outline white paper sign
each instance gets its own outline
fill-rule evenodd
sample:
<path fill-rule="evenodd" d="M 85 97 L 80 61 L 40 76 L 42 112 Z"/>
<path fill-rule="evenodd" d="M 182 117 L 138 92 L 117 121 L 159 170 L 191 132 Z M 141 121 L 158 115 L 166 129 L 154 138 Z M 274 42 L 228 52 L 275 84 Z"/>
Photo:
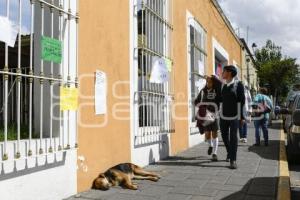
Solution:
<path fill-rule="evenodd" d="M 0 25 L 1 29 L 0 34 L 0 41 L 2 41 L 6 43 L 9 47 L 14 47 L 16 39 L 18 32 L 18 26 L 14 24 L 6 17 L 0 16 Z"/>
<path fill-rule="evenodd" d="M 166 65 L 165 59 L 157 57 L 153 57 L 153 64 L 151 73 L 150 82 L 153 83 L 164 83 L 168 81 L 169 79 L 169 73 L 168 69 Z"/>
<path fill-rule="evenodd" d="M 95 76 L 95 111 L 96 115 L 102 114 L 106 114 L 107 110 L 106 100 L 107 92 L 107 80 L 106 75 L 104 72 L 97 70 Z"/>
<path fill-rule="evenodd" d="M 199 79 L 199 80 L 195 82 L 195 86 L 197 87 L 199 93 L 201 90 L 202 89 L 204 88 L 206 84 L 206 80 L 204 79 Z"/>
<path fill-rule="evenodd" d="M 198 60 L 198 70 L 200 71 L 198 71 L 200 75 L 204 75 L 205 71 L 204 73 L 205 69 L 204 64 L 202 61 Z"/>

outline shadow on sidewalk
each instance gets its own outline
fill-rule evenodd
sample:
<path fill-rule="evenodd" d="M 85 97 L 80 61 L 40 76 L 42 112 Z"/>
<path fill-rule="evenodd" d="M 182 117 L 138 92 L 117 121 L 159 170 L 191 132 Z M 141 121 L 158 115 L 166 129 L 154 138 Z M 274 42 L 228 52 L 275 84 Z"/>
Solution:
<path fill-rule="evenodd" d="M 220 168 L 221 167 L 228 168 L 229 166 L 229 164 L 224 160 L 220 160 L 216 162 L 212 161 L 209 157 L 205 156 L 193 157 L 185 157 L 177 156 L 173 156 L 157 162 L 153 165 L 170 166 L 188 166 L 205 167 L 212 168 L 216 167 Z"/>
<path fill-rule="evenodd" d="M 276 199 L 277 191 L 277 186 L 278 178 L 276 177 L 257 177 L 249 180 L 243 187 L 240 191 L 234 193 L 229 195 L 222 198 L 222 200 L 245 199 Z"/>
<path fill-rule="evenodd" d="M 262 146 L 251 146 L 247 149 L 251 152 L 253 152 L 260 156 L 262 158 L 270 160 L 278 160 L 279 151 L 279 147 L 280 141 L 278 140 L 269 140 L 269 146 L 264 146 L 263 141 L 261 145 Z"/>
<path fill-rule="evenodd" d="M 269 129 L 280 130 L 282 129 L 282 121 L 274 121 L 271 123 L 273 124 L 268 127 Z"/>

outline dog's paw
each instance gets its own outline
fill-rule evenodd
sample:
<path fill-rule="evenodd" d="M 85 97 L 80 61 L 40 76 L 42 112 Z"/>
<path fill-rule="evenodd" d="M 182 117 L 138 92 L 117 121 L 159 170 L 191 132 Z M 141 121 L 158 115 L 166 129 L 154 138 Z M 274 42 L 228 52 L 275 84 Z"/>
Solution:
<path fill-rule="evenodd" d="M 138 186 L 136 185 L 132 185 L 131 189 L 133 190 L 137 190 L 138 188 Z"/>
<path fill-rule="evenodd" d="M 152 177 L 151 180 L 155 182 L 156 182 L 160 179 L 157 177 Z"/>

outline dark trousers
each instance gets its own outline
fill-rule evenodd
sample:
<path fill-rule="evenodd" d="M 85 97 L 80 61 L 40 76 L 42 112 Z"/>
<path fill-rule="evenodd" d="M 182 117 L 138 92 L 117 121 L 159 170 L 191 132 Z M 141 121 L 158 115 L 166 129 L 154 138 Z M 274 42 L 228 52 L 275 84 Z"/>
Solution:
<path fill-rule="evenodd" d="M 236 161 L 237 149 L 238 142 L 237 141 L 237 132 L 239 120 L 225 120 L 221 119 L 220 122 L 220 127 L 222 138 L 228 154 L 228 159 L 229 157 L 230 161 Z"/>

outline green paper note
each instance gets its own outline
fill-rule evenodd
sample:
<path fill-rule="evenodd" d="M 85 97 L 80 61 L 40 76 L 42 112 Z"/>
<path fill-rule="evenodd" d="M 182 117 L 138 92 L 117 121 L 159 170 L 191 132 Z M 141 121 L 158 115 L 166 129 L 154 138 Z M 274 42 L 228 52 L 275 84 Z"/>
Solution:
<path fill-rule="evenodd" d="M 51 38 L 43 36 L 42 35 L 41 42 L 41 55 L 43 60 L 53 62 L 58 64 L 61 63 L 62 57 L 62 45 L 61 41 Z"/>

